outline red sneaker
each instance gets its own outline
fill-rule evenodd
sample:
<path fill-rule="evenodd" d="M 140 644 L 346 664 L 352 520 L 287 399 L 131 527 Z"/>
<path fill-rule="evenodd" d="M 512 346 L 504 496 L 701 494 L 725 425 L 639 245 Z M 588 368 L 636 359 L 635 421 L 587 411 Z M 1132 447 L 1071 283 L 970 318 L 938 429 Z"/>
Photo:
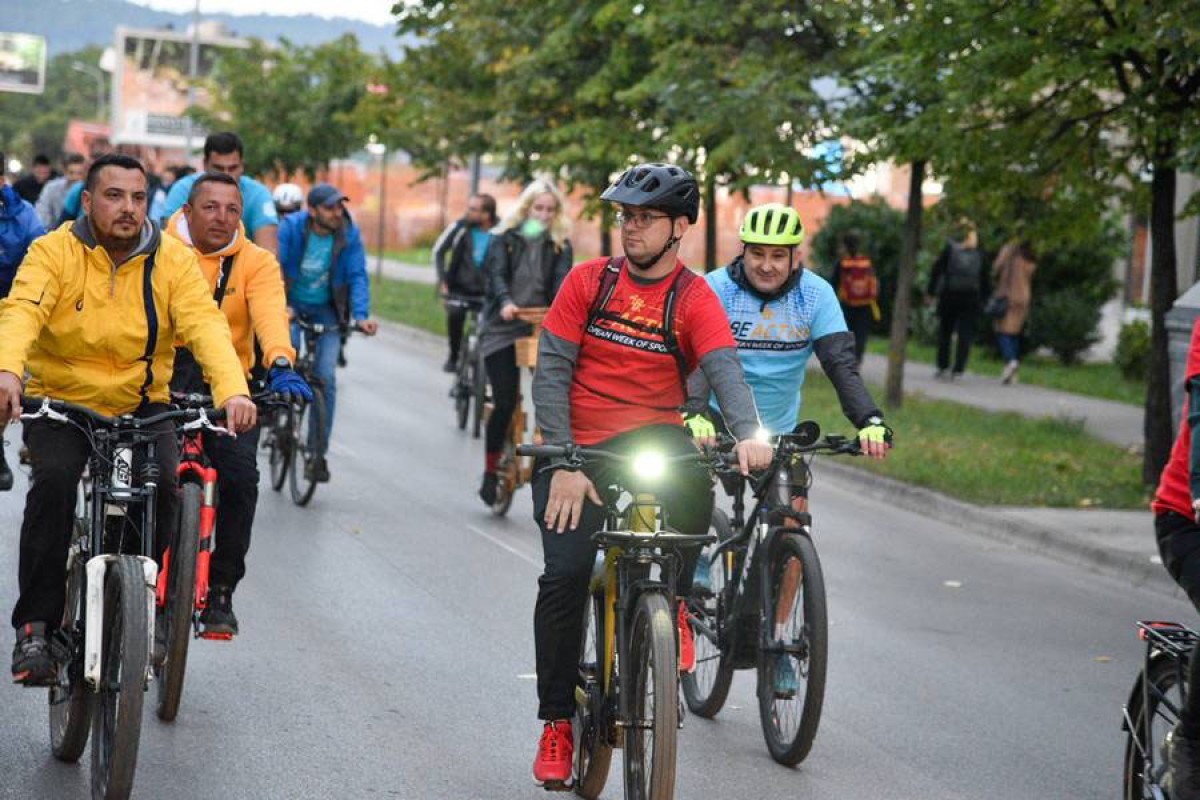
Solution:
<path fill-rule="evenodd" d="M 574 747 L 572 725 L 565 719 L 546 723 L 539 744 L 533 768 L 534 779 L 538 784 L 547 788 L 569 787 L 572 777 L 573 753 Z"/>
<path fill-rule="evenodd" d="M 680 600 L 678 617 L 679 637 L 679 672 L 684 673 L 690 673 L 695 670 L 696 662 L 694 637 L 685 602 Z"/>

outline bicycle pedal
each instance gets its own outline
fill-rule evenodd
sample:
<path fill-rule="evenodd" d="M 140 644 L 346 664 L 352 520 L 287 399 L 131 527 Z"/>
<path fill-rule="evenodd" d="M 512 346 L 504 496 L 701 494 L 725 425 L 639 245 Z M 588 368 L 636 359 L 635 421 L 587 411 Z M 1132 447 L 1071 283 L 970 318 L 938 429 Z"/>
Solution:
<path fill-rule="evenodd" d="M 214 641 L 229 641 L 234 638 L 234 634 L 225 632 L 202 632 L 198 634 L 198 638 Z"/>

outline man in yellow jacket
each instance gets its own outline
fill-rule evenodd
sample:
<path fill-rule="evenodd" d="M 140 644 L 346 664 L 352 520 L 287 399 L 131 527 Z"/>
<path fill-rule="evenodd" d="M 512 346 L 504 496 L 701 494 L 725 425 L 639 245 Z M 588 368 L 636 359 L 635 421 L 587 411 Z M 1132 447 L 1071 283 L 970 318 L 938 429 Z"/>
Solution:
<path fill-rule="evenodd" d="M 205 173 L 192 184 L 186 203 L 167 223 L 167 233 L 192 246 L 207 286 L 229 323 L 233 339 L 244 372 L 249 372 L 255 361 L 255 336 L 261 345 L 264 363 L 270 364 L 269 387 L 272 391 L 313 399 L 306 382 L 291 369 L 295 356 L 291 341 L 285 291 L 280 268 L 274 254 L 250 241 L 241 222 L 243 197 L 237 180 L 223 173 Z M 219 502 L 216 523 L 216 546 L 212 555 L 208 603 L 200 619 L 206 633 L 236 635 L 239 626 L 230 601 L 238 582 L 243 578 L 258 495 L 259 475 L 256 456 L 260 428 L 256 427 L 234 439 L 205 434 L 203 447 L 218 473 Z M 171 388 L 185 392 L 208 392 L 208 387 L 190 352 L 180 347 Z"/>
<path fill-rule="evenodd" d="M 215 403 L 227 412 L 227 426 L 237 433 L 254 427 L 257 414 L 224 317 L 216 306 L 188 248 L 147 221 L 147 179 L 141 163 L 128 156 L 112 154 L 96 159 L 89 171 L 83 196 L 84 216 L 35 241 L 19 269 L 11 292 L 0 308 L 0 412 L 15 420 L 21 415 L 22 377 L 29 371 L 28 393 L 73 402 L 107 415 L 127 414 L 150 415 L 166 409 L 176 338 L 188 344 L 211 377 Z M 21 528 L 18 600 L 11 619 L 17 633 L 12 672 L 15 682 L 42 686 L 54 678 L 54 662 L 46 639 L 63 615 L 66 555 L 74 514 L 75 490 L 91 451 L 87 437 L 76 428 L 39 420 L 24 426 L 24 440 L 32 459 L 33 475 Z M 157 448 L 161 479 L 156 528 L 160 550 L 176 530 L 178 448 L 173 426 L 164 424 Z"/>

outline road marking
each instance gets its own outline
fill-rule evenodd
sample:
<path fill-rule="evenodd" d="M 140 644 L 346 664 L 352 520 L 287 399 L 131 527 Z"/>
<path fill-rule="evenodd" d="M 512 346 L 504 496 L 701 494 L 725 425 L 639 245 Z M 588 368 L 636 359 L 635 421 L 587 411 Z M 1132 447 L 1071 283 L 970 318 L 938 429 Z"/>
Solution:
<path fill-rule="evenodd" d="M 516 679 L 523 680 L 536 680 L 537 678 L 536 673 L 526 673 L 524 674 L 518 674 Z"/>
<path fill-rule="evenodd" d="M 539 568 L 543 566 L 539 561 L 475 526 L 468 524 L 467 529 L 479 536 L 493 543 L 523 560 L 532 565 Z"/>

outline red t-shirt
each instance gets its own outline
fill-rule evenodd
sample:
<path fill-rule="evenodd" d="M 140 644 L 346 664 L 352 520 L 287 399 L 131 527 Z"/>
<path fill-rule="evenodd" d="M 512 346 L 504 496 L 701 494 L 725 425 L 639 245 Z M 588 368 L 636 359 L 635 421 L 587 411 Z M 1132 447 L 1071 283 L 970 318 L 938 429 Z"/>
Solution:
<path fill-rule="evenodd" d="M 1157 514 L 1174 511 L 1190 519 L 1194 516 L 1190 486 L 1191 431 L 1188 422 L 1188 394 L 1185 390 L 1182 418 L 1169 462 L 1163 471 L 1152 506 L 1153 511 Z M 1193 327 L 1187 362 L 1186 381 L 1191 381 L 1200 375 L 1200 318 Z"/>
<path fill-rule="evenodd" d="M 662 351 L 663 336 L 608 320 L 598 320 L 591 331 L 587 330 L 589 311 L 598 293 L 607 258 L 577 264 L 567 275 L 542 325 L 548 332 L 580 346 L 570 395 L 572 436 L 577 444 L 593 445 L 617 435 L 651 424 L 681 424 L 680 406 L 687 400 L 675 357 Z M 673 330 L 690 372 L 712 350 L 736 346 L 722 305 L 705 280 L 697 279 L 678 289 Z M 642 326 L 662 330 L 666 295 L 676 273 L 649 285 L 638 284 L 623 267 L 605 311 Z M 675 269 L 687 269 L 680 261 Z"/>

